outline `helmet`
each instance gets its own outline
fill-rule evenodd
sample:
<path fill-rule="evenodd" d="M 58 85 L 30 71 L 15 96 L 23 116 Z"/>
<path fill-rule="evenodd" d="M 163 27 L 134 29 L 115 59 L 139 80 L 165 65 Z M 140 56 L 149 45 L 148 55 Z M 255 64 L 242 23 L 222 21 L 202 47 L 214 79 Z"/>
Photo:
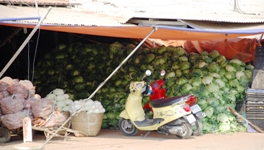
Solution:
<path fill-rule="evenodd" d="M 148 93 L 146 95 L 148 96 L 152 94 L 152 87 L 149 85 L 148 84 L 149 89 L 148 87 Z"/>
<path fill-rule="evenodd" d="M 147 86 L 145 86 L 142 90 L 142 94 L 146 95 L 147 96 L 151 95 L 152 91 L 152 87 L 149 85 Z"/>

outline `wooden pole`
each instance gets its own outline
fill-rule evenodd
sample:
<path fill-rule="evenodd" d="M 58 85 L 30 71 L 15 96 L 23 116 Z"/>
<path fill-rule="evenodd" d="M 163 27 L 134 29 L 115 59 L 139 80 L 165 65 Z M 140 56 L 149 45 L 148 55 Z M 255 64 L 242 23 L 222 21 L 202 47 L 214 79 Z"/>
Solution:
<path fill-rule="evenodd" d="M 254 128 L 260 133 L 263 133 L 264 131 L 257 126 L 252 123 L 245 118 L 241 115 L 231 108 L 229 108 L 230 111 L 238 117 L 245 121 L 247 121 L 249 125 L 250 125 Z"/>

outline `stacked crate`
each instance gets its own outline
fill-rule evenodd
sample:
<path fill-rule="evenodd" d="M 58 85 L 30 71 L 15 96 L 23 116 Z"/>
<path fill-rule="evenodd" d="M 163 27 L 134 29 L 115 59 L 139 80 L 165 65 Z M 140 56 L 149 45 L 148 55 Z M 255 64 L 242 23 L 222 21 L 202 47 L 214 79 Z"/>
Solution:
<path fill-rule="evenodd" d="M 255 57 L 254 66 L 255 68 L 252 73 L 252 83 L 251 88 L 256 89 L 264 89 L 264 47 L 260 46 L 257 46 L 256 48 Z"/>
<path fill-rule="evenodd" d="M 258 46 L 255 54 L 256 58 L 254 64 L 255 68 L 252 73 L 252 81 L 251 88 L 247 89 L 246 94 L 246 117 L 249 121 L 257 126 L 263 130 L 264 130 L 264 47 L 262 47 Z"/>
<path fill-rule="evenodd" d="M 260 90 L 261 89 L 248 89 L 246 93 L 246 116 L 247 120 L 248 120 L 263 130 L 264 130 L 264 89 Z"/>
<path fill-rule="evenodd" d="M 255 58 L 254 63 L 255 69 L 264 69 L 264 47 L 262 46 L 257 46 L 256 49 L 255 54 Z"/>

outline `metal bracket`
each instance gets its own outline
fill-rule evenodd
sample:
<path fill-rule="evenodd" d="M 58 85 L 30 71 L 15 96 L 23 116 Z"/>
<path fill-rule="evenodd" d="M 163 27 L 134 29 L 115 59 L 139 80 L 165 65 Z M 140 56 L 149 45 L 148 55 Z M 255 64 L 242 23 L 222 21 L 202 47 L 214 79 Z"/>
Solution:
<path fill-rule="evenodd" d="M 149 136 L 150 132 L 149 130 L 143 137 L 144 138 L 148 137 L 147 136 L 148 134 Z M 141 135 L 142 137 L 142 134 Z"/>

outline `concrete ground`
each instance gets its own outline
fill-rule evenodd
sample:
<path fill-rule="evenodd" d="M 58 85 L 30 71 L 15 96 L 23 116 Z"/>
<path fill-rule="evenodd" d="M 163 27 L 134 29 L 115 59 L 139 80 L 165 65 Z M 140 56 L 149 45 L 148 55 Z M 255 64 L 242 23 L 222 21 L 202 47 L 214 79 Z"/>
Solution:
<path fill-rule="evenodd" d="M 23 139 L 21 137 L 15 136 L 11 138 L 10 142 L 6 143 L 0 143 L 0 150 L 29 150 L 27 149 L 36 150 L 42 148 L 46 150 L 85 150 L 89 149 L 106 150 L 170 150 L 180 149 L 181 150 L 264 150 L 264 134 L 260 133 L 249 133 L 245 132 L 237 133 L 215 134 L 205 134 L 201 136 L 195 137 L 188 139 L 179 139 L 175 136 L 170 135 L 168 136 L 154 132 L 150 132 L 150 134 L 145 137 L 143 135 L 147 132 L 140 132 L 135 136 L 130 137 L 124 135 L 118 130 L 110 130 L 102 129 L 96 137 L 75 137 L 73 134 L 69 135 L 67 139 L 63 137 L 55 137 L 50 140 L 47 144 L 45 144 L 46 138 L 42 132 L 39 132 L 35 134 L 32 142 L 28 143 L 23 143 Z"/>

